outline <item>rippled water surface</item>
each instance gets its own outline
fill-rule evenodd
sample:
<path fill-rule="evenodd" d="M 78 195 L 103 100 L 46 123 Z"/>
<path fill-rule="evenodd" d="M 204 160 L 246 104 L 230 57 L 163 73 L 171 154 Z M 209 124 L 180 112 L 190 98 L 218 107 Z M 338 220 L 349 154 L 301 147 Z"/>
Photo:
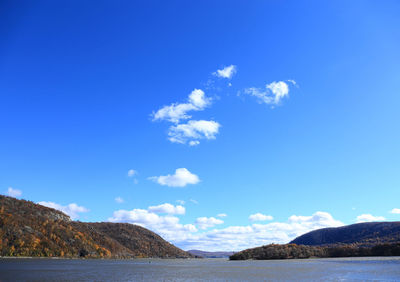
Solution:
<path fill-rule="evenodd" d="M 85 260 L 51 259 L 0 259 L 0 281 L 130 281 L 267 281 L 271 280 L 314 281 L 337 281 L 356 280 L 360 281 L 373 280 L 400 281 L 400 257 L 375 258 L 346 258 L 324 259 L 290 260 L 260 261 L 229 261 L 225 259 L 177 259 L 173 260 L 151 259 L 123 260 Z"/>

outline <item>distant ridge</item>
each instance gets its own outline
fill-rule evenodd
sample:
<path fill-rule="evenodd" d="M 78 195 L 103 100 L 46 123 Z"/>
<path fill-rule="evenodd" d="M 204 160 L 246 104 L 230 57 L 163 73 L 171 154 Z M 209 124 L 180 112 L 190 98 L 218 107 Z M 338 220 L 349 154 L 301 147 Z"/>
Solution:
<path fill-rule="evenodd" d="M 227 258 L 235 253 L 233 252 L 210 252 L 198 250 L 188 250 L 187 252 L 195 256 L 201 257 L 204 258 Z"/>
<path fill-rule="evenodd" d="M 400 242 L 400 222 L 369 222 L 367 223 L 361 223 L 345 226 L 333 228 L 325 228 L 309 232 L 296 238 L 290 242 L 299 245 L 310 245 L 314 246 L 319 245 L 344 244 L 356 244 L 360 246 L 373 246 L 379 244 Z"/>
<path fill-rule="evenodd" d="M 280 245 L 276 244 L 272 244 L 245 250 L 234 254 L 229 258 L 232 260 L 261 259 L 288 259 L 318 257 L 347 257 L 370 256 L 400 256 L 400 222 L 371 222 L 366 223 L 353 224 L 347 226 L 332 228 L 326 228 L 312 231 L 298 237 L 287 244 Z"/>
<path fill-rule="evenodd" d="M 69 216 L 57 210 L 39 205 L 32 202 L 0 195 L 0 256 L 67 257 L 118 258 L 152 257 L 165 258 L 189 258 L 194 256 L 169 243 L 153 232 L 142 227 L 126 223 L 87 223 L 71 220 Z"/>

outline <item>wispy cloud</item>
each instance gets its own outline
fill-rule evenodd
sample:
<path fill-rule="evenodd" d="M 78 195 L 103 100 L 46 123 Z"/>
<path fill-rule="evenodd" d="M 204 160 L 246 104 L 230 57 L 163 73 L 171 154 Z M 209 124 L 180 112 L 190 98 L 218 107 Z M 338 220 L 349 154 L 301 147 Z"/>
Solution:
<path fill-rule="evenodd" d="M 115 200 L 115 202 L 119 203 L 123 203 L 124 201 L 125 200 L 121 197 L 116 197 Z"/>
<path fill-rule="evenodd" d="M 90 211 L 86 208 L 82 206 L 78 206 L 76 203 L 72 203 L 65 206 L 52 202 L 40 201 L 42 202 L 38 202 L 38 204 L 48 207 L 56 209 L 61 211 L 68 215 L 74 220 L 79 218 L 79 214 L 82 213 L 84 213 Z"/>
<path fill-rule="evenodd" d="M 284 81 L 275 81 L 265 85 L 267 86 L 263 89 L 253 87 L 245 89 L 245 93 L 252 96 L 256 97 L 260 103 L 263 103 L 271 105 L 276 105 L 280 104 L 281 100 L 289 95 L 289 84 Z M 297 83 L 293 80 L 289 80 L 289 82 L 293 84 Z"/>
<path fill-rule="evenodd" d="M 225 213 L 221 213 L 217 215 L 219 217 L 224 218 L 222 217 L 227 217 L 227 214 Z"/>
<path fill-rule="evenodd" d="M 136 175 L 137 175 L 137 171 L 133 169 L 130 169 L 127 174 L 129 176 L 127 177 L 132 177 Z"/>
<path fill-rule="evenodd" d="M 198 204 L 200 203 L 198 201 L 194 199 L 193 199 L 188 200 L 192 203 L 197 205 Z"/>
<path fill-rule="evenodd" d="M 175 174 L 171 175 L 169 174 L 165 176 L 158 176 L 150 177 L 149 179 L 154 181 L 161 185 L 165 185 L 171 187 L 183 187 L 189 184 L 196 184 L 200 181 L 199 177 L 195 174 L 191 173 L 188 169 L 184 168 L 180 168 L 176 169 Z"/>
<path fill-rule="evenodd" d="M 212 74 L 218 77 L 223 78 L 231 79 L 233 75 L 237 72 L 237 67 L 234 65 L 230 65 L 218 70 Z"/>
<path fill-rule="evenodd" d="M 191 146 L 196 146 L 200 144 L 200 141 L 196 140 L 191 140 L 191 142 L 190 140 L 188 144 Z"/>
<path fill-rule="evenodd" d="M 22 195 L 22 191 L 17 189 L 15 189 L 11 187 L 9 187 L 7 191 L 7 195 L 13 197 L 18 197 Z"/>
<path fill-rule="evenodd" d="M 273 217 L 269 215 L 265 215 L 260 213 L 255 213 L 257 214 L 253 214 L 249 216 L 249 220 L 252 221 L 262 221 L 273 220 Z"/>

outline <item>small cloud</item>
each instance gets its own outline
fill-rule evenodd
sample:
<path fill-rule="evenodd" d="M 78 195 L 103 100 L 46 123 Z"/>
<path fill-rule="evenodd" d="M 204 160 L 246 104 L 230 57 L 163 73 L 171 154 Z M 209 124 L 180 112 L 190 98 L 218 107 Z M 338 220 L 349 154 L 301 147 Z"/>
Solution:
<path fill-rule="evenodd" d="M 124 201 L 125 200 L 121 197 L 116 197 L 115 200 L 115 202 L 119 203 L 123 203 Z"/>
<path fill-rule="evenodd" d="M 161 185 L 165 185 L 171 187 L 183 187 L 189 184 L 197 184 L 200 180 L 198 176 L 192 173 L 188 170 L 185 168 L 180 168 L 176 169 L 175 174 L 171 175 L 169 174 L 165 176 L 158 176 L 150 177 L 149 179 L 154 181 Z"/>
<path fill-rule="evenodd" d="M 224 218 L 222 217 L 227 217 L 227 214 L 223 213 L 221 213 L 217 215 L 219 217 Z"/>
<path fill-rule="evenodd" d="M 151 206 L 147 209 L 151 212 L 156 213 L 177 214 L 181 215 L 185 214 L 185 207 L 184 207 L 180 205 L 175 206 L 171 204 L 167 203 L 156 206 Z"/>
<path fill-rule="evenodd" d="M 79 213 L 84 213 L 89 211 L 88 209 L 82 206 L 78 206 L 76 203 L 72 203 L 65 206 L 52 202 L 40 201 L 42 202 L 38 202 L 38 204 L 51 208 L 59 210 L 63 212 L 68 215 L 74 220 L 79 218 Z"/>
<path fill-rule="evenodd" d="M 185 201 L 183 200 L 177 200 L 175 201 L 181 205 L 184 205 L 185 203 Z"/>
<path fill-rule="evenodd" d="M 7 195 L 13 197 L 18 197 L 22 195 L 22 191 L 17 189 L 15 189 L 11 187 L 9 187 L 7 191 Z"/>
<path fill-rule="evenodd" d="M 168 138 L 171 142 L 184 144 L 189 141 L 189 145 L 194 146 L 200 143 L 197 139 L 215 139 L 216 134 L 218 134 L 220 126 L 218 122 L 213 121 L 201 120 L 191 120 L 184 124 L 179 124 L 170 127 L 168 132 L 169 138 Z"/>
<path fill-rule="evenodd" d="M 195 140 L 193 140 L 189 142 L 189 145 L 192 146 L 196 146 L 200 144 L 201 143 L 197 140 L 193 141 Z"/>
<path fill-rule="evenodd" d="M 128 172 L 128 177 L 132 177 L 138 174 L 136 170 L 132 169 L 131 168 Z"/>
<path fill-rule="evenodd" d="M 253 214 L 249 216 L 249 220 L 252 221 L 260 221 L 273 220 L 273 217 L 269 215 L 265 215 L 260 213 L 255 213 L 257 214 Z"/>
<path fill-rule="evenodd" d="M 183 119 L 188 119 L 192 117 L 186 113 L 190 111 L 201 111 L 211 104 L 211 98 L 206 97 L 204 91 L 200 89 L 194 89 L 189 96 L 187 103 L 174 103 L 168 106 L 163 107 L 156 112 L 152 114 L 153 121 L 164 120 L 171 122 L 176 123 Z"/>
<path fill-rule="evenodd" d="M 283 98 L 288 97 L 289 93 L 289 86 L 286 82 L 282 81 L 274 81 L 274 82 L 267 84 L 266 83 L 265 89 L 253 88 L 255 87 L 245 89 L 245 93 L 255 97 L 262 103 L 274 105 L 278 105 L 281 101 Z"/>
<path fill-rule="evenodd" d="M 374 216 L 370 214 L 363 214 L 358 216 L 357 215 L 356 221 L 357 223 L 368 222 L 382 221 L 386 220 L 385 217 L 381 216 Z"/>
<path fill-rule="evenodd" d="M 197 205 L 199 202 L 198 201 L 194 199 L 192 199 L 188 200 L 192 203 Z"/>
<path fill-rule="evenodd" d="M 212 227 L 219 224 L 223 224 L 224 222 L 223 220 L 217 219 L 213 217 L 208 217 L 210 218 L 204 217 L 200 217 L 198 218 L 197 218 L 195 223 L 196 223 L 199 228 L 204 230 L 205 229 Z"/>
<path fill-rule="evenodd" d="M 230 66 L 225 67 L 222 69 L 218 70 L 212 74 L 218 77 L 223 78 L 231 79 L 234 74 L 236 73 L 237 69 L 238 68 L 234 65 L 230 65 Z"/>
<path fill-rule="evenodd" d="M 395 208 L 391 210 L 390 213 L 395 214 L 400 214 L 400 209 L 399 208 Z"/>

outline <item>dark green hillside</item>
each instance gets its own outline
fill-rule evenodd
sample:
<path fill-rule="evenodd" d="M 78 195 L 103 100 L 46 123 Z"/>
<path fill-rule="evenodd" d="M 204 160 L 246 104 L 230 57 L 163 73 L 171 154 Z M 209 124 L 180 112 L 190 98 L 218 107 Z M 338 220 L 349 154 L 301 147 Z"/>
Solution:
<path fill-rule="evenodd" d="M 289 243 L 300 245 L 326 245 L 342 243 L 343 244 L 356 244 L 360 246 L 373 246 L 379 244 L 400 242 L 400 222 L 372 222 L 368 223 L 364 223 L 354 224 L 346 226 L 334 228 L 326 228 L 313 231 L 310 232 L 298 237 Z"/>
<path fill-rule="evenodd" d="M 348 257 L 371 256 L 400 256 L 400 222 L 374 222 L 370 223 L 361 223 L 335 228 L 326 228 L 313 231 L 298 237 L 288 244 L 281 245 L 273 244 L 241 251 L 229 257 L 233 260 L 260 259 L 292 259 L 296 258 L 327 257 Z"/>
<path fill-rule="evenodd" d="M 279 244 L 272 244 L 260 247 L 244 250 L 235 254 L 230 256 L 230 260 L 245 260 L 249 259 L 258 260 L 289 259 L 319 258 L 338 257 L 350 257 L 373 256 L 400 256 L 400 243 L 394 243 L 392 244 L 382 244 L 371 247 L 360 247 L 356 245 L 341 245 L 319 246 L 311 246 L 291 244 L 277 245 Z"/>
<path fill-rule="evenodd" d="M 193 256 L 172 245 L 153 232 L 141 227 L 129 224 L 107 223 L 88 223 L 73 221 L 65 214 L 57 210 L 39 205 L 32 202 L 13 198 L 0 195 L 0 256 L 23 256 L 56 257 L 128 258 L 141 257 L 191 257 Z"/>

